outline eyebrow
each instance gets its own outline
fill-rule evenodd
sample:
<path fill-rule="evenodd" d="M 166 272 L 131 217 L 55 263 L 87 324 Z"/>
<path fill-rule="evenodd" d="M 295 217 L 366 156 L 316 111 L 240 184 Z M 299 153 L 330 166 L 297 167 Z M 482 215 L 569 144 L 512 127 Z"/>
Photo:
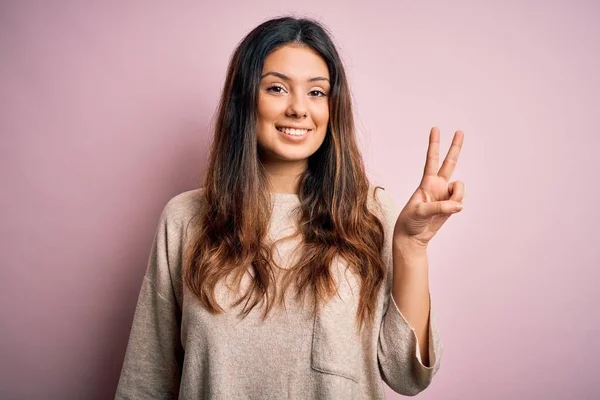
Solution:
<path fill-rule="evenodd" d="M 277 72 L 267 72 L 261 76 L 261 79 L 269 75 L 272 75 L 280 78 L 284 80 L 290 81 L 291 79 L 287 76 L 281 73 Z M 308 79 L 307 82 L 321 81 L 325 81 L 329 82 L 329 79 L 325 77 L 315 77 Z"/>

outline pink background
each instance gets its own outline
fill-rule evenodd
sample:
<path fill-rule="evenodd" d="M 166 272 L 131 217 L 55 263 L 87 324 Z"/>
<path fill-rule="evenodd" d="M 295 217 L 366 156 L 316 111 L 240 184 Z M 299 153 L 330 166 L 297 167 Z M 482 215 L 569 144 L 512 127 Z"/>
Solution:
<path fill-rule="evenodd" d="M 431 288 L 445 347 L 442 368 L 421 399 L 600 399 L 600 387 L 594 384 L 600 371 L 598 288 L 600 258 L 598 164 L 600 93 L 600 7 L 597 2 L 497 2 L 484 5 L 478 1 L 437 2 L 395 1 L 351 5 L 345 1 L 212 2 L 211 6 L 197 2 L 95 2 L 2 2 L 0 6 L 0 150 L 2 267 L 0 271 L 0 397 L 4 399 L 108 399 L 114 396 L 141 282 L 160 210 L 173 195 L 196 187 L 206 164 L 208 133 L 230 55 L 241 37 L 264 19 L 291 12 L 321 19 L 332 31 L 347 66 L 355 99 L 360 140 L 371 179 L 389 189 L 401 206 L 406 202 L 421 178 L 430 126 L 440 126 L 444 157 L 455 129 L 465 131 L 465 145 L 453 178 L 466 183 L 465 211 L 451 218 L 430 246 Z M 387 389 L 389 399 L 401 398 Z"/>

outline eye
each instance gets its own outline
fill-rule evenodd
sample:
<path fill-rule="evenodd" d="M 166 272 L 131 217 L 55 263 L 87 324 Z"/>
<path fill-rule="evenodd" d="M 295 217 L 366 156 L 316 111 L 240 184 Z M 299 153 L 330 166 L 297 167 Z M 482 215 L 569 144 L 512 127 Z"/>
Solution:
<path fill-rule="evenodd" d="M 265 89 L 269 92 L 277 93 L 277 94 L 286 92 L 285 91 L 285 89 L 283 86 L 279 85 L 272 85 L 266 88 L 268 89 Z"/>
<path fill-rule="evenodd" d="M 319 97 L 325 97 L 327 94 L 324 92 L 320 90 L 313 90 L 308 93 L 312 96 Z"/>

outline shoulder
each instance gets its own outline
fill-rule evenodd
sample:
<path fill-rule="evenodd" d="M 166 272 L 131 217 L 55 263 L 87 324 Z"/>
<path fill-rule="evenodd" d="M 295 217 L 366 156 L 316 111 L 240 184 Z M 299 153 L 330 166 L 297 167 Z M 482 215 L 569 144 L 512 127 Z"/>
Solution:
<path fill-rule="evenodd" d="M 201 204 L 205 189 L 203 188 L 196 188 L 198 189 L 189 190 L 178 194 L 169 199 L 164 208 L 164 212 L 169 216 L 176 217 L 191 212 L 197 211 Z"/>
<path fill-rule="evenodd" d="M 189 223 L 193 218 L 199 214 L 203 203 L 204 192 L 204 188 L 199 188 L 190 190 L 177 194 L 169 199 L 163 209 L 159 220 L 168 227 L 175 227 L 180 228 Z"/>
<path fill-rule="evenodd" d="M 378 185 L 370 184 L 368 202 L 369 208 L 380 217 L 386 220 L 396 219 L 400 212 L 399 208 L 391 193 L 382 186 Z"/>

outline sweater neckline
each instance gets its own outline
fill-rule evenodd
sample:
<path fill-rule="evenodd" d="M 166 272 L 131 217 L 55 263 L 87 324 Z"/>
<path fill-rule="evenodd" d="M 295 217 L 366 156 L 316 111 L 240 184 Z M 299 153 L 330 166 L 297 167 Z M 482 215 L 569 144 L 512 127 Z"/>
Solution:
<path fill-rule="evenodd" d="M 298 203 L 299 201 L 299 195 L 294 193 L 279 193 L 271 192 L 271 196 L 274 202 L 277 203 Z"/>

